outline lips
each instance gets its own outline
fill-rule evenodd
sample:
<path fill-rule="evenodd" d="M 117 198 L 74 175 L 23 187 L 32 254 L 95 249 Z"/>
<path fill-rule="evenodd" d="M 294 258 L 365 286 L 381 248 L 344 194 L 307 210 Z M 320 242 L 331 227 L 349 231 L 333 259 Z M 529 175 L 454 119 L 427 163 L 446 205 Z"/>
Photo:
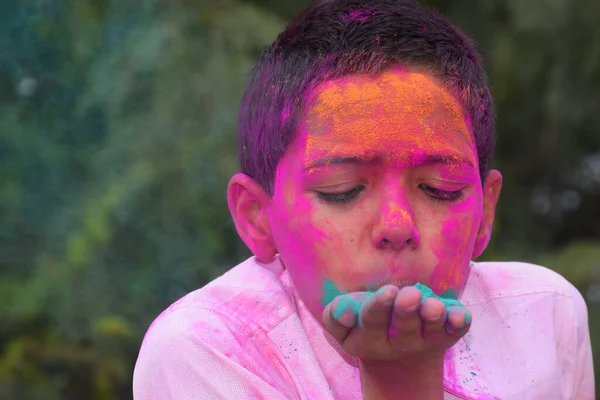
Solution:
<path fill-rule="evenodd" d="M 384 285 L 393 285 L 402 288 L 408 286 L 414 285 L 419 282 L 422 282 L 423 280 L 419 273 L 420 268 L 416 267 L 413 262 L 405 260 L 401 261 L 397 260 L 389 260 L 392 262 L 388 262 L 380 266 L 376 271 L 382 271 L 379 275 L 384 277 L 374 281 L 373 283 L 379 285 L 375 290 Z"/>
<path fill-rule="evenodd" d="M 348 291 L 353 292 L 373 292 L 386 285 L 392 285 L 401 288 L 408 286 L 412 286 L 418 283 L 428 284 L 429 279 L 423 274 L 426 274 L 426 269 L 415 266 L 415 262 L 403 259 L 402 261 L 390 260 L 375 264 L 371 267 L 364 267 L 353 273 L 349 273 L 339 280 L 339 284 Z"/>
<path fill-rule="evenodd" d="M 401 288 L 408 286 L 414 286 L 417 282 L 418 284 L 418 280 L 414 279 L 390 279 L 392 280 L 387 280 L 383 282 L 380 286 L 388 285 L 393 285 L 398 287 Z"/>

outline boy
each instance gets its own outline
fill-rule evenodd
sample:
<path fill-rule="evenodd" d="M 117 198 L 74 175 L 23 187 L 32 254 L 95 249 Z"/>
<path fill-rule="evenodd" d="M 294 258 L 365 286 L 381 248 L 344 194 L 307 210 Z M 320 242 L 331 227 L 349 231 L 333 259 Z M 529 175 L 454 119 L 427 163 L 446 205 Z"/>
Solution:
<path fill-rule="evenodd" d="M 494 139 L 493 107 L 482 64 L 470 40 L 434 12 L 407 0 L 332 0 L 317 2 L 294 20 L 265 52 L 252 72 L 240 112 L 239 141 L 241 172 L 232 178 L 228 187 L 228 203 L 238 233 L 255 255 L 198 291 L 185 296 L 160 315 L 146 333 L 134 374 L 134 398 L 141 399 L 593 399 L 594 387 L 586 306 L 579 292 L 563 278 L 545 268 L 522 263 L 473 263 L 489 242 L 502 180 L 500 173 L 489 168 Z"/>

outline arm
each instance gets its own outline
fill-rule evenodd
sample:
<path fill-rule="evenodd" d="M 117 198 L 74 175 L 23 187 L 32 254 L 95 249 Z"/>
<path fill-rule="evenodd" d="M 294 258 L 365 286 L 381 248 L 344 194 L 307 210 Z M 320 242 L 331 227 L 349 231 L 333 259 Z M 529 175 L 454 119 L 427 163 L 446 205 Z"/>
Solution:
<path fill-rule="evenodd" d="M 150 328 L 143 342 L 135 368 L 133 380 L 134 400 L 206 400 L 255 398 L 278 399 L 297 398 L 285 387 L 286 382 L 268 362 L 250 346 L 245 346 L 242 335 L 237 336 L 218 318 L 204 310 L 184 308 L 159 317 Z"/>

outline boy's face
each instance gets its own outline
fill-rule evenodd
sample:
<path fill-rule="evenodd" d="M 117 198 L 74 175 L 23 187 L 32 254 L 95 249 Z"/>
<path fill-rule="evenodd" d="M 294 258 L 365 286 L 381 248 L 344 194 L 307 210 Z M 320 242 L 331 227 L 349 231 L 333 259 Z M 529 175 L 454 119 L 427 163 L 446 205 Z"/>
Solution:
<path fill-rule="evenodd" d="M 433 79 L 421 73 L 391 70 L 376 77 L 352 76 L 325 82 L 311 96 L 311 104 L 293 142 L 278 165 L 273 197 L 267 209 L 273 243 L 290 274 L 303 301 L 319 320 L 323 307 L 324 282 L 329 279 L 343 292 L 374 290 L 387 283 L 403 286 L 420 282 L 429 286 L 437 293 L 460 293 L 468 275 L 470 259 L 480 255 L 489 240 L 489 232 L 482 232 L 485 222 L 485 201 L 495 203 L 499 190 L 487 197 L 480 181 L 477 151 L 468 121 L 459 102 Z"/>

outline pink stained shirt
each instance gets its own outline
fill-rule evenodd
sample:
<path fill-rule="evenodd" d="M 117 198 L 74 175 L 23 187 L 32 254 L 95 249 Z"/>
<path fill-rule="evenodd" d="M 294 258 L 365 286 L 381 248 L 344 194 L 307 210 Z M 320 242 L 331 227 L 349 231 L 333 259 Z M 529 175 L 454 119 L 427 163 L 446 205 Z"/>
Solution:
<path fill-rule="evenodd" d="M 268 399 L 346 400 L 362 398 L 357 360 L 345 354 L 337 343 L 325 332 L 299 299 L 289 275 L 278 258 L 268 265 L 260 264 L 251 257 L 202 288 L 183 297 L 158 316 L 146 333 L 134 371 L 133 388 L 135 400 Z M 523 263 L 473 262 L 465 289 L 459 299 L 473 314 L 471 331 L 446 353 L 444 369 L 445 399 L 557 399 L 594 400 L 594 377 L 586 306 L 580 293 L 561 276 L 543 267 Z"/>

